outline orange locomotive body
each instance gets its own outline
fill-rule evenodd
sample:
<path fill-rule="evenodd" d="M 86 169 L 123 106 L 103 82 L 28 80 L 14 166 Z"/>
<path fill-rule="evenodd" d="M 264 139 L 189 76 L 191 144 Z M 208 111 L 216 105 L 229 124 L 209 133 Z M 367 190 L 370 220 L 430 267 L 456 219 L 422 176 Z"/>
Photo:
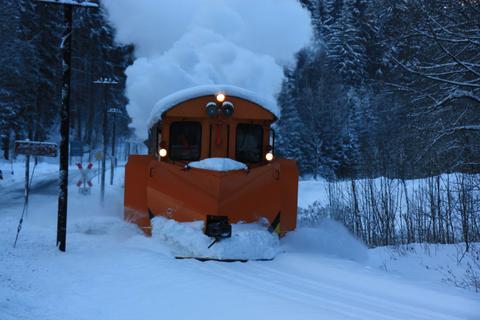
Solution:
<path fill-rule="evenodd" d="M 245 91 L 226 86 L 221 88 L 210 88 L 187 90 L 177 95 L 176 99 L 165 98 L 160 104 L 160 113 L 152 118 L 148 141 L 149 156 L 134 155 L 129 157 L 125 173 L 125 219 L 140 226 L 147 235 L 151 232 L 151 219 L 156 216 L 163 216 L 181 222 L 205 220 L 205 234 L 217 239 L 231 235 L 231 223 L 243 222 L 252 223 L 266 218 L 273 229 L 281 234 L 296 229 L 298 172 L 295 160 L 278 159 L 273 156 L 275 140 L 271 126 L 277 119 L 275 115 L 257 101 L 253 101 Z M 188 164 L 208 158 L 228 158 L 245 164 L 248 168 L 229 171 L 219 171 L 193 168 Z"/>

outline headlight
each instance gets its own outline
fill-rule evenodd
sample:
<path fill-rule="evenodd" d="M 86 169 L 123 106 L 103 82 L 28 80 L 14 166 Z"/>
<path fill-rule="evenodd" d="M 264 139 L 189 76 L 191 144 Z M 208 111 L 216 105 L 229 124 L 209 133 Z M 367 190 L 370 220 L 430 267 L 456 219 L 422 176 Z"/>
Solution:
<path fill-rule="evenodd" d="M 234 112 L 234 107 L 233 103 L 227 101 L 222 104 L 222 111 L 225 116 L 228 117 L 232 116 L 232 115 Z"/>
<path fill-rule="evenodd" d="M 266 152 L 265 159 L 268 161 L 272 161 L 274 157 L 273 153 L 272 152 L 268 152 L 267 154 Z"/>
<path fill-rule="evenodd" d="M 225 101 L 226 96 L 222 93 L 220 93 L 216 95 L 216 100 L 221 103 L 221 102 Z"/>
<path fill-rule="evenodd" d="M 159 154 L 161 158 L 162 158 L 166 157 L 168 153 L 167 150 L 168 149 L 162 148 L 159 150 Z"/>
<path fill-rule="evenodd" d="M 207 102 L 206 109 L 207 115 L 211 117 L 216 116 L 218 113 L 218 108 L 216 103 L 214 102 L 209 102 L 208 104 Z"/>

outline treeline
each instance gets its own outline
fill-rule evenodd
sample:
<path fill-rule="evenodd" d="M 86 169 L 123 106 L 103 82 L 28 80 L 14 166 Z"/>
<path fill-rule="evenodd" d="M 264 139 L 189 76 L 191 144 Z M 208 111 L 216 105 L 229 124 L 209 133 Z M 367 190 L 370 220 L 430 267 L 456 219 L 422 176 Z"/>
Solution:
<path fill-rule="evenodd" d="M 480 241 L 480 175 L 474 174 L 454 173 L 456 174 L 439 175 L 417 180 L 391 179 L 383 177 L 374 179 L 367 179 L 326 182 L 324 191 L 327 196 L 323 202 L 316 202 L 307 209 L 300 210 L 300 221 L 305 224 L 314 224 L 324 217 L 340 221 L 357 237 L 370 246 L 391 245 L 414 243 L 465 243 L 467 252 L 471 243 Z"/>
<path fill-rule="evenodd" d="M 386 0 L 301 0 L 302 4 L 310 10 L 315 34 L 314 44 L 298 53 L 297 65 L 285 70 L 286 78 L 278 101 L 283 110 L 279 128 L 279 150 L 282 154 L 299 160 L 301 173 L 334 178 L 386 176 L 404 178 L 436 175 L 445 172 L 480 172 L 480 8 L 477 0 L 406 1 Z"/>
<path fill-rule="evenodd" d="M 61 98 L 62 64 L 61 41 L 65 26 L 62 7 L 30 0 L 1 0 L 0 5 L 0 145 L 4 159 L 10 158 L 14 140 L 28 138 L 32 140 L 49 141 L 57 141 Z M 114 41 L 114 31 L 106 22 L 102 10 L 74 8 L 72 48 L 71 138 L 72 140 L 81 141 L 92 150 L 99 148 L 103 136 L 102 123 L 106 108 L 116 107 L 121 110 L 121 114 L 116 116 L 117 133 L 121 140 L 130 135 L 128 124 L 130 120 L 125 110 L 127 101 L 124 95 L 125 81 L 124 69 L 132 62 L 133 47 L 117 45 Z M 118 85 L 107 87 L 93 83 L 101 77 L 110 77 L 118 81 Z M 110 133 L 113 117 L 107 113 L 109 125 L 106 133 Z"/>

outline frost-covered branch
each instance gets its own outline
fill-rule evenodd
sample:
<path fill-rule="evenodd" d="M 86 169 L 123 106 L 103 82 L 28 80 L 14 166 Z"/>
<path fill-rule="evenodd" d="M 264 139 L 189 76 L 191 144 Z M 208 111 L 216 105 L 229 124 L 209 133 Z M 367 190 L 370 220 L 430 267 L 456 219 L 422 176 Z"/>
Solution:
<path fill-rule="evenodd" d="M 472 92 L 461 90 L 455 90 L 443 99 L 437 102 L 436 105 L 438 107 L 442 106 L 454 100 L 461 99 L 468 99 L 478 103 L 479 107 L 480 105 L 480 96 L 476 95 Z"/>
<path fill-rule="evenodd" d="M 418 71 L 411 68 L 407 66 L 394 57 L 391 58 L 400 66 L 405 70 L 411 73 L 431 80 L 444 83 L 451 84 L 451 85 L 469 87 L 476 88 L 480 88 L 480 84 L 470 82 L 466 81 L 465 82 L 461 81 L 451 80 L 442 78 L 438 76 L 431 74 Z"/>
<path fill-rule="evenodd" d="M 437 44 L 445 54 L 446 54 L 466 70 L 470 72 L 476 76 L 480 78 L 480 73 L 475 70 L 470 66 L 460 59 L 443 45 L 441 41 L 439 41 L 437 34 L 429 22 L 428 26 L 433 36 L 433 37 Z M 435 20 L 429 16 L 429 19 Z"/>
<path fill-rule="evenodd" d="M 450 38 L 439 36 L 438 35 L 438 40 L 457 44 L 471 44 L 475 45 L 480 46 L 480 41 L 473 38 Z M 418 29 L 414 29 L 414 33 L 410 33 L 404 36 L 405 40 L 406 39 L 414 37 L 424 37 L 430 39 L 434 39 L 434 36 L 428 33 L 429 32 L 422 31 Z"/>

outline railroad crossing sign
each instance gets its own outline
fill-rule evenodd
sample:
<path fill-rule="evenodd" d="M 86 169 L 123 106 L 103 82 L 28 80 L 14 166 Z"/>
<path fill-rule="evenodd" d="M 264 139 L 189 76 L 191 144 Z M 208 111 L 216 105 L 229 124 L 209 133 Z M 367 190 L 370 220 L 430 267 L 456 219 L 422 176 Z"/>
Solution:
<path fill-rule="evenodd" d="M 57 157 L 58 148 L 55 143 L 44 142 L 24 140 L 16 140 L 15 143 L 15 152 L 17 155 L 36 156 Z"/>
<path fill-rule="evenodd" d="M 76 186 L 80 188 L 79 189 L 80 193 L 85 194 L 89 194 L 93 185 L 92 180 L 94 176 L 93 164 L 89 163 L 85 169 L 81 163 L 76 164 L 81 173 L 81 177 L 77 182 Z"/>

